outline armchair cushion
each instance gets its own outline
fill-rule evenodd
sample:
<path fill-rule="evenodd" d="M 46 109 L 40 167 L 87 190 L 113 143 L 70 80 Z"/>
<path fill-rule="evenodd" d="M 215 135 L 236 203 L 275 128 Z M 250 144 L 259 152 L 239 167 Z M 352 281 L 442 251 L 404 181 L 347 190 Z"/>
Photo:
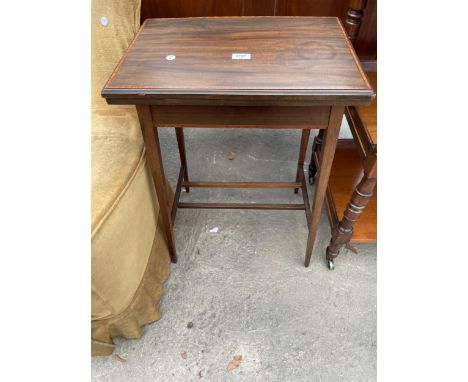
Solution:
<path fill-rule="evenodd" d="M 92 355 L 107 355 L 112 353 L 114 348 L 112 337 L 117 336 L 135 338 L 141 335 L 140 326 L 159 319 L 160 313 L 155 304 L 163 292 L 163 284 L 169 275 L 169 252 L 158 221 L 159 208 L 146 162 L 144 146 L 135 107 L 131 106 L 109 106 L 100 95 L 101 90 L 138 30 L 140 23 L 140 0 L 92 0 L 92 159 L 92 219 L 91 223 L 92 237 L 92 315 L 91 319 Z"/>

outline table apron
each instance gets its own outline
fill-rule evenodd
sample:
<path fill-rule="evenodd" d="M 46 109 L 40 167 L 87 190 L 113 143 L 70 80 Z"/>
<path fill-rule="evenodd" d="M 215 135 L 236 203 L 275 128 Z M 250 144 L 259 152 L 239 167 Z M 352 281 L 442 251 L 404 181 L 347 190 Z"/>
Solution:
<path fill-rule="evenodd" d="M 221 128 L 277 128 L 308 129 L 327 129 L 331 107 L 327 106 L 286 106 L 282 107 L 264 106 L 204 106 L 182 105 L 159 105 L 157 106 L 151 106 L 152 120 L 155 127 L 186 127 L 193 128 L 198 127 Z"/>

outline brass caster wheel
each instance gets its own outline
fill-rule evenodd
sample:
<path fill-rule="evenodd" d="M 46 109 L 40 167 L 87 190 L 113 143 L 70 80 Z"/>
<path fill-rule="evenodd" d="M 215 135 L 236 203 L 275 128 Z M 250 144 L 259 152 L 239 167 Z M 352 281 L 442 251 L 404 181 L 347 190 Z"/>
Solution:
<path fill-rule="evenodd" d="M 327 260 L 328 269 L 330 270 L 334 270 L 334 261 L 332 260 Z"/>

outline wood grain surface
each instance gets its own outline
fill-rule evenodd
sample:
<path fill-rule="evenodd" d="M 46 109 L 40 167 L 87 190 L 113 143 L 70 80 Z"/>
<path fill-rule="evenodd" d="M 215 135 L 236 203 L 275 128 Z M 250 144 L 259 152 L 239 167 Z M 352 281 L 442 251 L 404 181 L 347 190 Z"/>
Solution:
<path fill-rule="evenodd" d="M 209 17 L 216 16 L 325 16 L 340 17 L 343 22 L 347 19 L 350 6 L 360 0 L 142 0 L 141 9 L 141 22 L 149 18 Z M 356 50 L 361 60 L 377 60 L 377 0 L 368 0 L 362 20 L 362 26 L 355 44 Z"/>
<path fill-rule="evenodd" d="M 339 20 L 333 17 L 216 17 L 212 18 L 147 19 L 103 90 L 102 95 L 109 100 L 115 97 L 136 97 L 140 99 L 150 99 L 154 94 L 192 98 L 197 95 L 205 96 L 242 95 L 293 95 L 304 98 L 321 97 L 322 102 L 358 104 L 369 103 L 373 93 Z M 251 53 L 251 60 L 232 60 L 232 53 Z M 167 55 L 174 55 L 176 59 L 166 60 Z"/>

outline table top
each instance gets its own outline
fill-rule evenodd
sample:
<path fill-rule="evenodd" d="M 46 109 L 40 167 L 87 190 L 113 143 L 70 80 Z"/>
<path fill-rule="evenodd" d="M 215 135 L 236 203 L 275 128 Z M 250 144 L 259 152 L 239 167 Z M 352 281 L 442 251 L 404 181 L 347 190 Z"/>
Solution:
<path fill-rule="evenodd" d="M 273 101 L 286 105 L 333 104 L 351 105 L 368 104 L 372 99 L 373 91 L 363 72 L 355 53 L 338 18 L 330 17 L 212 17 L 206 18 L 147 19 L 108 81 L 102 92 L 108 103 L 187 104 L 207 104 L 218 101 L 224 104 L 256 104 L 269 104 Z"/>

